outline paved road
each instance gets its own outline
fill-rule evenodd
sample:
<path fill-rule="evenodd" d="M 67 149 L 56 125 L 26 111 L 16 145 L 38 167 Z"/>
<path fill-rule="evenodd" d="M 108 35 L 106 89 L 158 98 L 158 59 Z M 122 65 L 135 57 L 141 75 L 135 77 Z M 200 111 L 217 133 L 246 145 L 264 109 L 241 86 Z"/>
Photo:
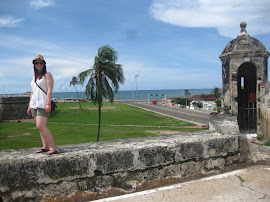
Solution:
<path fill-rule="evenodd" d="M 162 105 L 148 104 L 147 102 L 139 101 L 138 102 L 134 101 L 117 101 L 119 102 L 129 104 L 138 107 L 148 110 L 152 111 L 168 116 L 182 120 L 189 122 L 194 123 L 198 125 L 208 125 L 209 121 L 209 112 L 200 111 L 187 109 L 180 108 L 167 106 Z"/>

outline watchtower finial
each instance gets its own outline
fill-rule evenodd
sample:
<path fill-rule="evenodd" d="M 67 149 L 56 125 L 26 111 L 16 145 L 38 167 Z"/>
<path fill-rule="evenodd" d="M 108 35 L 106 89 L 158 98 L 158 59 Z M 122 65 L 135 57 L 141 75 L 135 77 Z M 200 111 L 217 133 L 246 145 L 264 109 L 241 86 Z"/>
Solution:
<path fill-rule="evenodd" d="M 246 34 L 247 36 L 247 32 L 246 29 L 247 23 L 245 22 L 241 22 L 240 24 L 241 30 L 239 35 L 241 35 Z"/>

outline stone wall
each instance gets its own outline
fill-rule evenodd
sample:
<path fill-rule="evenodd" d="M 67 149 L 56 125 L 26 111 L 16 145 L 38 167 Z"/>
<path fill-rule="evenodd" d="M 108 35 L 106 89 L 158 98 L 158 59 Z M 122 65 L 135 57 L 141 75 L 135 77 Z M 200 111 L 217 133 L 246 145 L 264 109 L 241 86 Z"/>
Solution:
<path fill-rule="evenodd" d="M 260 87 L 260 97 L 261 101 L 260 110 L 260 120 L 261 118 L 260 125 L 261 123 L 260 130 L 260 134 L 264 136 L 265 140 L 269 142 L 270 140 L 270 81 L 269 83 L 263 84 Z"/>
<path fill-rule="evenodd" d="M 191 133 L 182 133 L 171 135 L 165 135 L 143 138 L 138 138 L 86 144 L 62 146 L 57 147 L 59 154 L 50 156 L 43 154 L 35 154 L 36 148 L 19 150 L 8 150 L 0 152 L 0 201 L 47 201 L 51 200 L 56 201 L 85 201 L 144 190 L 164 185 L 175 183 L 195 177 L 221 172 L 225 169 L 230 168 L 240 163 L 239 142 L 239 129 L 235 128 L 237 122 L 233 121 L 225 127 L 232 128 L 221 133 L 217 131 L 203 131 Z M 227 124 L 221 121 L 217 122 L 221 124 L 220 129 Z M 225 122 L 230 122 L 230 120 L 225 118 Z M 213 128 L 218 126 L 212 123 Z M 214 117 L 211 122 L 215 122 Z M 233 130 L 233 135 L 229 133 Z"/>
<path fill-rule="evenodd" d="M 26 95 L 7 95 L 5 96 L 0 96 L 0 121 L 3 120 L 26 119 L 31 117 L 28 115 L 27 114 L 27 110 L 30 98 L 30 96 Z"/>

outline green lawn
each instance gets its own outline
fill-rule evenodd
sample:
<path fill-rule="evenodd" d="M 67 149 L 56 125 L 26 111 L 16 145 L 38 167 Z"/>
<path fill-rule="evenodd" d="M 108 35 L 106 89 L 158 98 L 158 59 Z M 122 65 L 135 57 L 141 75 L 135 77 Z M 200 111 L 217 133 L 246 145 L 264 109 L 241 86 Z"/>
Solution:
<path fill-rule="evenodd" d="M 116 103 L 112 104 L 108 103 L 104 103 L 102 110 L 102 123 L 100 137 L 100 141 L 108 141 L 110 140 L 158 135 L 166 131 L 171 131 L 188 132 L 197 131 L 203 129 L 177 128 L 178 127 L 195 125 L 193 124 L 181 121 L 168 117 L 127 105 Z M 97 130 L 98 116 L 98 112 L 97 107 L 91 103 L 81 103 L 84 111 L 81 111 L 78 103 L 58 103 L 56 111 L 53 111 L 48 121 L 48 127 L 51 131 L 54 137 L 55 143 L 57 145 L 76 144 L 96 141 Z M 35 126 L 35 123 L 17 122 L 0 122 L 0 150 L 39 147 L 41 146 L 41 142 L 39 132 Z"/>

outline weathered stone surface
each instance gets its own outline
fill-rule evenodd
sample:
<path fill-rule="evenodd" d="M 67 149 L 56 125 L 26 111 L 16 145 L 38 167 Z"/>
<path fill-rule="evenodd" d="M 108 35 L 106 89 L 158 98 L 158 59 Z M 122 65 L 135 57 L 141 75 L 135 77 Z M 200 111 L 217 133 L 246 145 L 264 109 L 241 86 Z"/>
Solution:
<path fill-rule="evenodd" d="M 238 70 L 241 65 L 245 63 L 253 64 L 256 68 L 257 74 L 257 86 L 263 82 L 267 82 L 267 60 L 269 56 L 269 52 L 266 49 L 263 44 L 256 39 L 251 37 L 248 35 L 241 35 L 236 38 L 229 43 L 225 48 L 223 52 L 220 56 L 220 58 L 222 61 L 223 88 L 223 92 L 224 102 L 223 101 L 224 108 L 224 113 L 238 116 L 238 91 L 237 84 Z"/>
<path fill-rule="evenodd" d="M 260 41 L 255 38 L 251 37 L 247 34 L 242 34 L 244 35 L 240 35 L 227 44 L 222 53 L 223 54 L 230 53 L 234 53 L 236 54 L 249 52 L 260 53 L 267 53 L 267 49 L 265 47 Z"/>
<path fill-rule="evenodd" d="M 23 200 L 27 201 L 32 200 L 38 201 L 52 199 L 58 201 L 78 201 L 89 200 L 146 189 L 183 180 L 187 178 L 208 174 L 213 172 L 217 172 L 239 161 L 239 137 L 235 135 L 223 135 L 217 132 L 205 131 L 193 133 L 179 133 L 179 134 L 111 141 L 107 142 L 62 146 L 58 147 L 59 154 L 51 156 L 44 154 L 35 154 L 36 149 L 10 150 L 0 152 L 0 199 L 7 201 Z"/>
<path fill-rule="evenodd" d="M 222 115 L 211 116 L 209 122 L 209 130 L 211 131 L 215 131 L 222 134 L 226 134 L 239 135 L 240 133 L 238 124 L 236 116 L 232 116 L 227 114 L 220 114 Z"/>
<path fill-rule="evenodd" d="M 263 135 L 265 139 L 265 141 L 270 142 L 270 81 L 269 83 L 263 84 L 261 86 L 261 100 L 260 117 L 261 121 L 260 131 L 260 135 Z"/>
<path fill-rule="evenodd" d="M 248 165 L 258 164 L 259 165 L 270 165 L 270 147 L 268 146 L 263 145 L 263 143 L 262 142 L 258 142 L 256 138 L 257 136 L 257 134 L 242 134 L 240 137 L 240 161 L 243 162 Z"/>
<path fill-rule="evenodd" d="M 30 96 L 28 95 L 7 95 L 3 96 L 0 96 L 0 120 L 7 120 L 22 119 L 29 118 L 32 116 L 27 115 L 27 109 L 29 104 Z"/>
<path fill-rule="evenodd" d="M 267 83 L 268 78 L 267 71 L 267 61 L 270 54 L 261 42 L 247 34 L 246 30 L 242 25 L 247 23 L 241 23 L 241 33 L 237 37 L 227 44 L 227 45 L 220 56 L 222 62 L 223 96 L 223 103 L 224 113 L 233 115 L 238 117 L 238 120 L 241 130 L 252 129 L 260 133 L 261 129 L 260 108 L 261 104 L 260 96 L 258 90 L 261 83 Z M 241 85 L 241 76 L 245 79 L 244 84 L 248 85 L 248 89 Z M 251 101 L 249 96 L 253 96 L 257 99 Z M 249 74 L 245 72 L 253 72 Z M 249 113 L 249 117 L 245 115 Z M 253 101 L 255 106 L 252 105 Z M 250 114 L 256 114 L 251 116 Z M 255 93 L 255 95 L 250 95 Z"/>

